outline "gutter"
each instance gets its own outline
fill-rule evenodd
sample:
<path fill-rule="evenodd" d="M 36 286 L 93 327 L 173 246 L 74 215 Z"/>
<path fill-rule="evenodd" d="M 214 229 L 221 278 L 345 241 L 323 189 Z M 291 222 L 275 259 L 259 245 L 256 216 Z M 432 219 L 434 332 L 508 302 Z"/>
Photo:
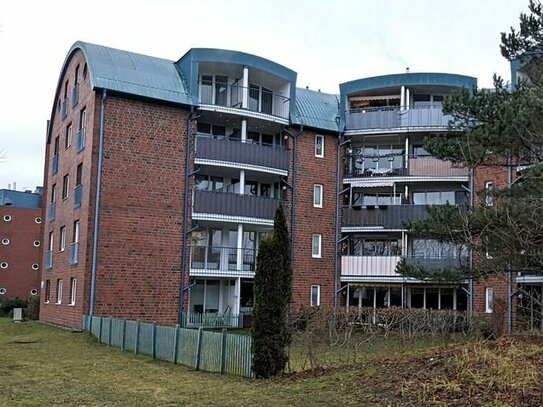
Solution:
<path fill-rule="evenodd" d="M 107 95 L 107 90 L 103 88 L 100 109 L 99 141 L 98 162 L 96 188 L 96 192 L 94 213 L 93 232 L 92 268 L 91 271 L 90 297 L 89 312 L 89 325 L 88 329 L 90 330 L 90 322 L 94 313 L 96 285 L 97 261 L 98 246 L 99 224 L 101 188 L 101 181 L 103 161 L 104 130 L 105 116 L 105 103 Z"/>

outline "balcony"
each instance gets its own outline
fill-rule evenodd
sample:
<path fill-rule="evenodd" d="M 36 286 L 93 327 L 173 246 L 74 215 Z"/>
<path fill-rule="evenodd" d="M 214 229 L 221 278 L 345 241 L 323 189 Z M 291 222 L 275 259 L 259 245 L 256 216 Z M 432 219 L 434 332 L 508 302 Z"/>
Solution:
<path fill-rule="evenodd" d="M 451 269 L 459 269 L 462 265 L 466 267 L 468 260 L 467 256 L 459 257 L 450 257 L 428 258 L 420 257 L 406 256 L 404 258 L 407 265 L 415 266 L 420 267 L 428 271 L 437 271 Z"/>
<path fill-rule="evenodd" d="M 276 199 L 267 197 L 212 191 L 194 191 L 193 202 L 193 214 L 219 215 L 221 217 L 236 217 L 259 218 L 273 221 L 275 215 L 275 211 L 280 201 Z"/>
<path fill-rule="evenodd" d="M 399 106 L 369 108 L 363 109 L 352 109 L 346 112 L 346 126 L 347 130 L 367 130 L 371 131 L 390 130 L 418 130 L 441 128 L 447 128 L 452 116 L 443 114 L 441 107 L 438 105 L 434 107 L 423 107 L 415 106 L 408 109 L 401 110 Z"/>
<path fill-rule="evenodd" d="M 74 201 L 73 205 L 74 209 L 80 208 L 81 207 L 82 193 L 82 185 L 80 184 L 74 188 Z"/>
<path fill-rule="evenodd" d="M 49 270 L 52 269 L 53 265 L 53 251 L 51 250 L 49 250 L 45 252 L 45 269 Z"/>
<path fill-rule="evenodd" d="M 71 95 L 71 107 L 73 108 L 78 105 L 79 99 L 79 84 L 75 84 L 72 88 Z"/>
<path fill-rule="evenodd" d="M 196 158 L 202 159 L 222 161 L 244 164 L 254 165 L 288 171 L 288 151 L 282 147 L 277 147 L 264 144 L 257 144 L 249 142 L 242 142 L 238 139 L 226 138 L 214 138 L 210 136 L 198 134 L 196 145 Z"/>
<path fill-rule="evenodd" d="M 405 156 L 402 154 L 390 154 L 382 156 L 364 155 L 352 155 L 346 156 L 345 171 L 345 178 L 403 177 L 409 176 L 416 177 L 440 178 L 447 177 L 468 177 L 468 169 L 463 167 L 459 167 L 448 161 L 441 160 L 431 156 L 409 155 L 407 169 L 405 165 Z"/>
<path fill-rule="evenodd" d="M 341 257 L 341 276 L 354 277 L 367 277 L 371 276 L 388 277 L 401 277 L 395 270 L 397 265 L 401 259 L 401 256 L 365 256 L 347 255 Z"/>
<path fill-rule="evenodd" d="M 66 98 L 62 101 L 61 108 L 61 119 L 62 121 L 66 119 L 68 112 L 68 98 Z"/>
<path fill-rule="evenodd" d="M 51 162 L 51 171 L 52 175 L 56 175 L 58 171 L 59 155 L 57 154 L 53 156 Z"/>
<path fill-rule="evenodd" d="M 81 152 L 84 148 L 85 144 L 85 128 L 81 128 L 78 132 L 76 136 L 76 149 L 77 153 Z"/>
<path fill-rule="evenodd" d="M 56 203 L 54 202 L 52 202 L 48 205 L 47 210 L 47 220 L 51 222 L 55 220 L 56 214 Z"/>
<path fill-rule="evenodd" d="M 351 206 L 342 208 L 342 226 L 347 227 L 378 227 L 386 229 L 405 229 L 404 222 L 409 221 L 417 222 L 426 219 L 428 214 L 426 205 L 382 205 L 378 206 Z"/>
<path fill-rule="evenodd" d="M 190 246 L 190 261 L 191 275 L 216 276 L 251 276 L 255 273 L 257 251 L 253 249 L 241 249 L 228 247 Z"/>
<path fill-rule="evenodd" d="M 205 108 L 221 106 L 227 109 L 236 109 L 265 114 L 282 118 L 288 119 L 289 115 L 290 98 L 274 93 L 273 91 L 258 87 L 245 87 L 235 84 L 199 81 L 200 95 L 200 106 Z"/>
<path fill-rule="evenodd" d="M 69 259 L 70 265 L 74 265 L 78 264 L 78 256 L 79 244 L 78 242 L 74 242 L 70 244 L 70 255 Z"/>

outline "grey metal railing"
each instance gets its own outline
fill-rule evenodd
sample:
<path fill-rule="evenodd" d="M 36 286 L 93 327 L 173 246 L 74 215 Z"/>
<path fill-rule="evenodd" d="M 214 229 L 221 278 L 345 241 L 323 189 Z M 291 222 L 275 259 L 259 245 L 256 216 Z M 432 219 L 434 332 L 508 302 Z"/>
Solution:
<path fill-rule="evenodd" d="M 447 127 L 452 116 L 444 114 L 440 105 L 427 107 L 414 106 L 403 110 L 398 106 L 369 108 L 365 109 L 352 109 L 346 112 L 346 126 L 347 130 L 368 130 L 404 128 Z"/>
<path fill-rule="evenodd" d="M 206 81 L 199 81 L 200 97 L 200 104 L 205 105 L 211 105 L 242 109 L 285 118 L 289 118 L 289 110 L 290 98 L 284 96 L 262 88 L 245 87 L 234 84 Z M 247 99 L 247 106 L 243 107 L 243 100 L 245 96 Z"/>
<path fill-rule="evenodd" d="M 202 159 L 217 160 L 247 164 L 256 165 L 284 170 L 288 170 L 288 151 L 284 148 L 280 146 L 274 146 L 263 144 L 257 144 L 250 141 L 242 142 L 238 139 L 224 137 L 220 138 L 198 134 L 196 145 L 196 157 Z"/>
<path fill-rule="evenodd" d="M 57 173 L 58 171 L 59 155 L 57 154 L 53 156 L 51 162 L 51 171 L 52 175 L 58 174 Z"/>
<path fill-rule="evenodd" d="M 51 250 L 49 250 L 45 252 L 45 268 L 49 270 L 50 269 L 52 269 L 53 265 L 53 251 Z"/>
<path fill-rule="evenodd" d="M 50 221 L 54 221 L 56 216 L 56 203 L 54 202 L 50 202 L 47 208 L 47 220 Z"/>
<path fill-rule="evenodd" d="M 350 206 L 342 208 L 342 225 L 349 227 L 359 226 L 362 227 L 382 227 L 386 229 L 401 229 L 405 228 L 405 222 L 410 221 L 416 222 L 427 218 L 428 214 L 426 205 L 382 205 L 376 206 L 370 205 L 368 206 Z"/>
<path fill-rule="evenodd" d="M 72 102 L 71 105 L 73 109 L 78 104 L 79 100 L 79 84 L 74 84 L 74 86 L 72 87 L 71 96 L 71 100 Z"/>
<path fill-rule="evenodd" d="M 78 263 L 78 258 L 79 244 L 78 242 L 74 242 L 70 244 L 70 258 L 69 260 L 71 265 L 79 264 Z"/>
<path fill-rule="evenodd" d="M 82 185 L 80 184 L 74 188 L 74 202 L 73 206 L 74 208 L 78 208 L 81 207 L 82 195 Z"/>
<path fill-rule="evenodd" d="M 254 272 L 256 268 L 256 261 L 257 251 L 254 249 L 241 249 L 229 247 L 197 246 L 190 246 L 191 269 L 219 270 L 220 271 L 247 271 Z"/>
<path fill-rule="evenodd" d="M 81 128 L 78 132 L 76 136 L 76 147 L 77 153 L 81 152 L 84 148 L 85 144 L 85 128 Z"/>
<path fill-rule="evenodd" d="M 273 198 L 252 195 L 210 191 L 194 191 L 193 202 L 193 213 L 199 213 L 220 215 L 227 216 L 237 216 L 268 219 L 270 220 L 274 219 L 275 211 L 280 201 Z"/>

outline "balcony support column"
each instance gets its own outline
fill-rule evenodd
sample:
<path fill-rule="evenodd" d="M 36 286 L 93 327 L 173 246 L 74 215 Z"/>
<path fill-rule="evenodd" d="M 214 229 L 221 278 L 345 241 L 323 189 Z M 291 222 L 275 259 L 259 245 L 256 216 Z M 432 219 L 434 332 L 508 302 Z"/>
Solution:
<path fill-rule="evenodd" d="M 405 108 L 405 86 L 401 86 L 400 103 L 400 110 L 404 110 Z"/>
<path fill-rule="evenodd" d="M 404 157 L 405 155 L 404 162 L 404 167 L 408 169 L 409 167 L 409 138 L 410 137 L 406 136 L 405 143 L 405 150 Z"/>
<path fill-rule="evenodd" d="M 409 110 L 410 106 L 410 90 L 411 89 L 407 88 L 405 90 L 405 110 Z"/>
<path fill-rule="evenodd" d="M 241 124 L 241 141 L 242 143 L 246 143 L 247 139 L 247 121 L 246 119 L 242 119 Z"/>
<path fill-rule="evenodd" d="M 248 96 L 249 88 L 249 71 L 247 66 L 243 67 L 242 89 L 242 108 L 244 109 L 248 109 Z"/>
<path fill-rule="evenodd" d="M 243 270 L 243 224 L 238 224 L 237 239 L 237 263 L 236 268 L 239 272 Z"/>
<path fill-rule="evenodd" d="M 241 283 L 241 278 L 237 278 L 235 282 L 235 291 L 232 312 L 233 315 L 238 315 L 240 312 L 240 303 Z"/>
<path fill-rule="evenodd" d="M 240 189 L 239 193 L 240 195 L 244 195 L 245 187 L 245 170 L 240 170 L 240 177 L 239 179 Z"/>

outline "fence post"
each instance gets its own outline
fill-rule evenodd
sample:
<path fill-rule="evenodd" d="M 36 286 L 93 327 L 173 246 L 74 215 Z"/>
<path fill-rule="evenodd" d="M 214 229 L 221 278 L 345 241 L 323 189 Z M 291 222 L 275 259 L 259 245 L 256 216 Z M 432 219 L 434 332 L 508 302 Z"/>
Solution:
<path fill-rule="evenodd" d="M 173 363 L 176 364 L 177 362 L 178 350 L 179 330 L 179 324 L 176 324 L 174 334 L 173 354 Z"/>
<path fill-rule="evenodd" d="M 104 317 L 100 316 L 99 332 L 99 336 L 98 337 L 99 343 L 101 343 L 102 331 L 103 318 Z"/>
<path fill-rule="evenodd" d="M 121 346 L 121 351 L 124 351 L 125 349 L 125 345 L 126 327 L 126 319 L 123 319 L 122 333 Z"/>
<path fill-rule="evenodd" d="M 134 349 L 134 353 L 137 354 L 138 352 L 139 339 L 140 321 L 137 321 L 136 328 L 135 342 Z"/>
<path fill-rule="evenodd" d="M 221 352 L 220 369 L 220 374 L 224 374 L 226 358 L 226 341 L 227 337 L 226 334 L 227 330 L 223 327 L 222 334 Z"/>
<path fill-rule="evenodd" d="M 112 318 L 109 318 L 109 322 L 108 339 L 108 347 L 112 346 L 111 345 L 112 332 Z"/>
<path fill-rule="evenodd" d="M 201 349 L 201 345 L 203 333 L 203 328 L 201 327 L 198 328 L 198 333 L 197 346 L 196 353 L 195 366 L 195 370 L 199 370 L 200 364 Z"/>
<path fill-rule="evenodd" d="M 154 321 L 152 325 L 153 326 L 152 335 L 152 358 L 155 359 L 156 359 L 156 321 Z"/>

